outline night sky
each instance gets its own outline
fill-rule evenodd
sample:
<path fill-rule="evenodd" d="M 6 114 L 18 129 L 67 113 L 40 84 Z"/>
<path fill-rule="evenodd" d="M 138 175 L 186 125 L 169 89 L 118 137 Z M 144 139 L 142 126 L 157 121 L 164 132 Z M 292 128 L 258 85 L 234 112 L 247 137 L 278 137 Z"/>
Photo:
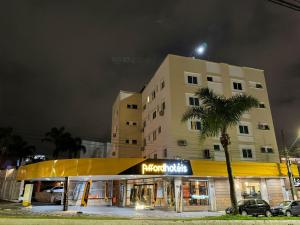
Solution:
<path fill-rule="evenodd" d="M 64 126 L 75 136 L 87 137 L 104 141 L 110 141 L 111 107 L 114 100 L 120 90 L 138 91 L 152 76 L 157 68 L 168 53 L 191 57 L 196 46 L 205 41 L 208 45 L 207 55 L 202 58 L 213 61 L 257 68 L 265 70 L 275 127 L 278 138 L 280 129 L 285 129 L 290 141 L 295 138 L 297 129 L 300 125 L 300 12 L 279 6 L 265 0 L 238 0 L 234 1 L 212 0 L 198 0 L 170 1 L 164 0 L 92 1 L 84 0 L 78 1 L 50 0 L 20 1 L 7 0 L 0 2 L 0 126 L 12 126 L 32 144 L 37 144 L 40 152 L 48 152 L 47 148 L 39 143 L 45 132 L 54 126 Z"/>

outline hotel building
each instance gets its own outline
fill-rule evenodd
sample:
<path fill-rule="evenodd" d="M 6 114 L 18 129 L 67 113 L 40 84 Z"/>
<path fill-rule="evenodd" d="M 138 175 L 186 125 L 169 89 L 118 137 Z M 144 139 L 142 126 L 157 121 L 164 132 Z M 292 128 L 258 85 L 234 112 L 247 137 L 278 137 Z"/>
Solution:
<path fill-rule="evenodd" d="M 199 134 L 201 127 L 200 121 L 190 120 L 185 123 L 181 122 L 182 115 L 188 108 L 201 104 L 194 94 L 199 88 L 206 87 L 212 89 L 215 93 L 229 97 L 239 94 L 248 94 L 257 98 L 260 102 L 259 107 L 251 110 L 243 115 L 238 126 L 229 129 L 229 134 L 231 138 L 230 152 L 233 161 L 279 162 L 279 157 L 264 74 L 262 70 L 245 67 L 241 67 L 220 63 L 216 63 L 187 57 L 168 55 L 147 85 L 139 93 L 121 91 L 113 105 L 112 114 L 112 154 L 116 157 L 137 157 L 167 159 L 203 159 L 220 161 L 225 160 L 224 153 L 218 137 L 213 137 L 200 141 Z"/>
<path fill-rule="evenodd" d="M 180 211 L 222 210 L 231 205 L 230 200 L 226 166 L 224 159 L 224 152 L 217 136 L 200 140 L 201 122 L 196 120 L 181 122 L 182 115 L 190 107 L 200 105 L 200 101 L 194 94 L 200 87 L 208 87 L 216 93 L 228 97 L 245 93 L 256 97 L 260 103 L 258 108 L 252 109 L 241 117 L 239 124 L 235 127 L 230 128 L 229 133 L 231 140 L 230 150 L 237 200 L 253 198 L 263 199 L 273 206 L 284 200 L 290 199 L 289 185 L 286 179 L 287 170 L 285 164 L 279 162 L 279 156 L 263 70 L 206 61 L 182 56 L 168 55 L 162 63 L 148 84 L 139 92 L 121 91 L 113 104 L 112 115 L 112 158 L 97 158 L 58 160 L 49 161 L 23 166 L 17 172 L 17 179 L 31 182 L 48 180 L 63 181 L 67 176 L 69 181 L 69 203 L 75 205 L 80 203 L 86 181 L 92 180 L 92 184 L 88 198 L 88 205 L 106 205 L 124 207 L 163 209 Z M 297 166 L 293 165 L 293 175 L 299 176 Z"/>

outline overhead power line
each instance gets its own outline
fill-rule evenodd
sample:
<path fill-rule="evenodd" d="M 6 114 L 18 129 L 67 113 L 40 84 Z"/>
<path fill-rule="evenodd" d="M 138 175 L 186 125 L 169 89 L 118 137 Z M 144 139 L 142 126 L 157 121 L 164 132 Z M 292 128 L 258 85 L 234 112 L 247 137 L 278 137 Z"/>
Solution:
<path fill-rule="evenodd" d="M 300 1 L 298 0 L 267 0 L 278 5 L 283 6 L 287 8 L 292 9 L 296 11 L 300 11 Z"/>

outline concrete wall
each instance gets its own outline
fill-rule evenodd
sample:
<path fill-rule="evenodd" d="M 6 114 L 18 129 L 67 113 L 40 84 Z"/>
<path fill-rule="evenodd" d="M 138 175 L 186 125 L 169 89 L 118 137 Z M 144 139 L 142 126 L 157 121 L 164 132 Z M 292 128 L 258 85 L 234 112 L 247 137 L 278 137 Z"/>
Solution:
<path fill-rule="evenodd" d="M 22 186 L 22 182 L 17 181 L 16 178 L 16 170 L 14 169 L 10 169 L 6 170 L 0 170 L 0 199 L 4 200 L 13 201 L 18 201 Z"/>

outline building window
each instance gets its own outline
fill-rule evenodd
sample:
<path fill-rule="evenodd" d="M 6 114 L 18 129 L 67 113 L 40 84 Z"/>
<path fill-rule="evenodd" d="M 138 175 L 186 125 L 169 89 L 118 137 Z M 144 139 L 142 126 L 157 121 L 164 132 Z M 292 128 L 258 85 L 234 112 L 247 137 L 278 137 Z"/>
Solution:
<path fill-rule="evenodd" d="M 242 83 L 238 82 L 233 82 L 233 89 L 236 90 L 243 90 L 242 85 Z"/>
<path fill-rule="evenodd" d="M 197 76 L 193 76 L 189 75 L 187 77 L 188 84 L 198 84 L 198 81 Z"/>
<path fill-rule="evenodd" d="M 129 121 L 128 122 L 127 120 L 126 125 L 131 126 L 136 126 L 137 124 L 137 122 Z"/>
<path fill-rule="evenodd" d="M 265 104 L 263 103 L 259 103 L 258 108 L 265 108 Z"/>
<path fill-rule="evenodd" d="M 154 90 L 151 94 L 152 100 L 154 100 L 156 96 L 156 92 Z"/>
<path fill-rule="evenodd" d="M 214 151 L 220 151 L 221 150 L 221 146 L 218 144 L 214 144 L 213 149 L 214 147 Z"/>
<path fill-rule="evenodd" d="M 252 154 L 252 149 L 242 149 L 242 152 L 243 158 L 252 158 L 253 157 Z"/>
<path fill-rule="evenodd" d="M 256 82 L 255 87 L 261 89 L 263 88 L 262 84 L 258 83 L 257 84 Z"/>
<path fill-rule="evenodd" d="M 240 134 L 249 134 L 249 130 L 247 125 L 239 125 L 239 130 Z"/>
<path fill-rule="evenodd" d="M 268 124 L 258 124 L 258 129 L 263 130 L 270 130 L 270 128 Z"/>
<path fill-rule="evenodd" d="M 161 81 L 161 88 L 162 90 L 165 86 L 165 81 Z"/>
<path fill-rule="evenodd" d="M 126 141 L 126 144 L 129 144 L 130 143 L 128 139 L 126 139 L 125 143 Z"/>
<path fill-rule="evenodd" d="M 165 149 L 163 150 L 164 158 L 167 158 L 168 157 L 167 150 L 167 149 Z"/>
<path fill-rule="evenodd" d="M 191 129 L 192 130 L 201 130 L 201 122 L 199 121 L 190 121 Z"/>
<path fill-rule="evenodd" d="M 127 108 L 130 109 L 137 109 L 139 107 L 135 104 L 127 104 Z"/>
<path fill-rule="evenodd" d="M 137 144 L 137 140 L 132 140 L 132 144 L 136 144 L 135 145 Z"/>
<path fill-rule="evenodd" d="M 273 153 L 274 152 L 272 148 L 273 147 L 263 146 L 265 147 L 261 147 L 261 152 L 264 153 Z"/>
<path fill-rule="evenodd" d="M 155 141 L 157 136 L 156 135 L 156 129 L 153 133 L 153 141 Z"/>
<path fill-rule="evenodd" d="M 161 131 L 161 126 L 159 126 L 158 128 L 158 132 L 160 135 Z"/>
<path fill-rule="evenodd" d="M 154 154 L 154 159 L 157 159 L 157 154 Z"/>
<path fill-rule="evenodd" d="M 208 76 L 207 79 L 207 81 L 213 82 L 213 77 Z"/>
<path fill-rule="evenodd" d="M 143 105 L 143 110 L 146 110 L 146 104 Z"/>
<path fill-rule="evenodd" d="M 156 117 L 156 111 L 154 111 L 152 117 L 154 120 Z"/>
<path fill-rule="evenodd" d="M 182 188 L 183 206 L 191 209 L 195 209 L 199 210 L 199 207 L 204 206 L 209 206 L 210 202 L 209 193 L 209 185 L 208 181 L 192 179 L 188 179 L 184 178 L 182 184 Z"/>
<path fill-rule="evenodd" d="M 148 145 L 147 144 L 146 138 L 144 138 L 143 141 L 144 146 Z"/>
<path fill-rule="evenodd" d="M 143 123 L 143 128 L 147 127 L 146 126 L 146 119 Z"/>
<path fill-rule="evenodd" d="M 199 99 L 195 97 L 189 97 L 189 105 L 192 106 L 199 106 Z"/>
<path fill-rule="evenodd" d="M 162 102 L 161 106 L 162 110 L 165 110 L 165 102 Z"/>

